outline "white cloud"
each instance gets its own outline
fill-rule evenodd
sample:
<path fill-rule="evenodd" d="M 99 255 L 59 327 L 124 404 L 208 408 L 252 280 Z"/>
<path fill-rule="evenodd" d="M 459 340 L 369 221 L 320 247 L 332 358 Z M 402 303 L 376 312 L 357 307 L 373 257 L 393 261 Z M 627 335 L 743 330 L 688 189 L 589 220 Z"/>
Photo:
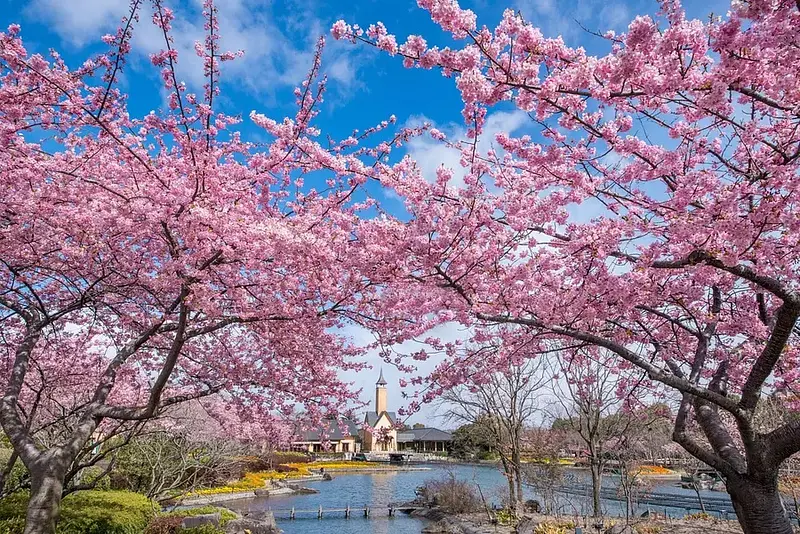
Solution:
<path fill-rule="evenodd" d="M 37 20 L 51 23 L 51 28 L 64 40 L 75 46 L 82 46 L 93 41 L 99 41 L 101 31 L 116 27 L 128 11 L 128 0 L 35 0 L 26 7 L 24 12 L 26 17 Z"/>
<path fill-rule="evenodd" d="M 600 11 L 599 18 L 602 26 L 601 30 L 613 29 L 618 30 L 626 27 L 631 22 L 632 17 L 628 9 L 625 5 L 618 3 L 609 3 L 604 5 L 603 9 Z"/>
<path fill-rule="evenodd" d="M 579 0 L 572 2 L 557 2 L 553 0 L 514 0 L 514 8 L 520 11 L 525 19 L 540 27 L 544 35 L 550 37 L 562 36 L 567 43 L 572 46 L 577 46 L 577 41 L 584 32 L 581 25 L 590 30 L 603 32 L 610 29 L 619 30 L 626 28 L 631 19 L 628 9 L 624 4 L 617 2 L 605 2 L 598 0 Z"/>
<path fill-rule="evenodd" d="M 335 61 L 328 67 L 327 72 L 331 78 L 348 86 L 354 82 L 356 70 L 350 58 L 346 56 L 342 56 Z"/>
<path fill-rule="evenodd" d="M 407 150 L 410 156 L 417 162 L 424 177 L 429 181 L 434 181 L 436 177 L 436 171 L 441 165 L 454 171 L 452 183 L 455 187 L 463 186 L 463 181 L 467 171 L 460 163 L 461 156 L 459 151 L 427 136 L 423 136 L 412 139 L 407 145 Z M 531 121 L 526 113 L 520 110 L 508 111 L 499 111 L 489 114 L 486 119 L 483 132 L 478 143 L 478 152 L 484 155 L 491 149 L 499 150 L 495 141 L 496 135 L 501 132 L 512 134 Z M 452 124 L 438 128 L 447 135 L 449 141 L 455 144 L 459 141 L 470 142 L 466 135 L 466 130 L 462 125 Z M 413 116 L 405 124 L 410 127 L 417 127 L 426 122 L 432 122 L 423 116 Z"/>
<path fill-rule="evenodd" d="M 220 46 L 222 50 L 245 50 L 245 56 L 222 66 L 222 84 L 230 83 L 264 100 L 272 98 L 276 90 L 296 85 L 305 78 L 312 64 L 314 47 L 319 36 L 327 33 L 325 24 L 309 10 L 299 10 L 300 14 L 288 20 L 277 21 L 268 4 L 254 0 L 227 0 L 219 3 Z M 47 23 L 63 41 L 77 47 L 100 42 L 101 35 L 115 32 L 122 18 L 128 14 L 129 0 L 34 0 L 25 11 L 25 16 Z M 201 92 L 204 82 L 202 60 L 195 54 L 194 43 L 205 39 L 205 33 L 200 0 L 174 7 L 176 17 L 172 24 L 173 47 L 178 51 L 177 75 L 180 81 L 185 81 L 192 91 Z M 334 82 L 332 89 L 341 93 L 349 92 L 357 81 L 356 73 L 362 53 L 359 47 L 346 47 L 331 43 L 326 50 L 323 69 Z M 149 55 L 164 48 L 164 36 L 151 22 L 151 12 L 148 2 L 143 2 L 139 23 L 135 26 L 132 47 L 135 55 L 131 60 L 131 67 L 157 74 L 149 64 Z"/>

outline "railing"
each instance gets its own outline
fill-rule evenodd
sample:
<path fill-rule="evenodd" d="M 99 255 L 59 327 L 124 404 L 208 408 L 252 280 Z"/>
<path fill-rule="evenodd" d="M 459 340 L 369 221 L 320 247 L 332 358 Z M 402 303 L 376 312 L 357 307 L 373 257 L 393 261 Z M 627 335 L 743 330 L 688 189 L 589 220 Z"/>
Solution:
<path fill-rule="evenodd" d="M 366 506 L 358 508 L 353 508 L 348 505 L 346 507 L 330 508 L 325 508 L 321 505 L 314 509 L 298 509 L 294 507 L 287 509 L 269 509 L 277 519 L 283 518 L 293 520 L 301 518 L 313 518 L 322 519 L 328 517 L 343 517 L 348 519 L 354 514 L 361 517 L 369 518 L 376 514 L 383 516 L 394 517 L 398 511 L 408 513 L 415 510 L 424 508 L 420 506 L 392 505 L 386 505 Z"/>
<path fill-rule="evenodd" d="M 645 506 L 652 511 L 664 510 L 665 515 L 669 515 L 666 509 L 683 510 L 687 515 L 693 512 L 699 512 L 704 508 L 707 513 L 717 514 L 721 519 L 729 519 L 735 517 L 735 510 L 729 496 L 722 492 L 717 496 L 706 495 L 702 497 L 702 504 L 696 495 L 661 492 L 657 491 L 642 491 L 634 499 L 639 506 Z M 557 487 L 555 492 L 565 495 L 571 495 L 583 497 L 588 499 L 591 495 L 591 486 L 586 484 L 572 484 Z M 615 488 L 601 488 L 600 495 L 603 500 L 621 502 L 625 500 L 624 496 L 619 494 Z M 787 501 L 785 507 L 790 517 L 796 517 L 792 508 Z"/>

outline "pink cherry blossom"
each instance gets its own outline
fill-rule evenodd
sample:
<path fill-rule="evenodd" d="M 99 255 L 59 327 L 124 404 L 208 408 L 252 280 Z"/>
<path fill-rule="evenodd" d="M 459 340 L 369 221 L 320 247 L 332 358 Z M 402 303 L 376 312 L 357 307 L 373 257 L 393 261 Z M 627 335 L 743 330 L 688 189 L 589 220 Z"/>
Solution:
<path fill-rule="evenodd" d="M 438 356 L 444 361 L 431 376 L 414 379 L 420 401 L 429 401 L 444 389 L 488 375 L 511 358 L 563 349 L 562 358 L 571 358 L 570 347 L 585 345 L 645 382 L 652 396 L 672 395 L 678 407 L 673 437 L 691 454 L 722 472 L 745 533 L 792 532 L 777 496 L 777 466 L 800 449 L 800 424 L 796 418 L 766 423 L 756 417 L 761 398 L 769 395 L 788 409 L 797 409 L 800 296 L 798 221 L 800 146 L 800 11 L 795 1 L 736 2 L 727 16 L 704 21 L 687 19 L 678 0 L 663 1 L 659 14 L 636 16 L 623 34 L 605 33 L 609 53 L 595 57 L 558 39 L 550 39 L 511 9 L 494 30 L 478 26 L 473 13 L 452 0 L 418 2 L 457 46 L 431 50 L 421 36 L 412 38 L 397 51 L 407 68 L 435 68 L 454 81 L 463 98 L 467 140 L 441 141 L 460 151 L 463 186 L 455 184 L 456 169 L 442 169 L 427 178 L 410 158 L 382 170 L 381 183 L 402 198 L 407 215 L 361 226 L 360 240 L 387 264 L 372 271 L 375 283 L 382 279 L 381 301 L 369 315 L 386 335 L 402 336 L 400 310 L 406 311 L 406 332 L 449 322 L 462 326 L 468 337 L 459 348 L 434 347 L 407 355 L 415 361 Z M 496 105 L 510 103 L 532 116 L 530 127 L 521 135 L 497 134 L 497 149 L 483 153 L 477 141 Z M 357 36 L 343 36 L 379 48 L 376 35 Z M 480 346 L 497 347 L 492 357 L 476 359 Z"/>

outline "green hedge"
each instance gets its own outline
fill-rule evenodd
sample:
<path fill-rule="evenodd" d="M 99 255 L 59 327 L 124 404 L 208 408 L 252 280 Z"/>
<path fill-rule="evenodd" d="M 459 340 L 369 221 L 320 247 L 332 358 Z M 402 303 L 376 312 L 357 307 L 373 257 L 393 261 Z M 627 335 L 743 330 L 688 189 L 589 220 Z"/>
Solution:
<path fill-rule="evenodd" d="M 223 526 L 229 521 L 238 517 L 235 513 L 227 509 L 213 506 L 205 506 L 186 509 L 160 514 L 152 520 L 144 532 L 144 534 L 224 534 L 224 530 L 217 528 L 212 525 L 207 525 L 185 529 L 180 528 L 182 520 L 185 517 L 219 513 L 221 526 Z"/>
<path fill-rule="evenodd" d="M 143 495 L 124 491 L 84 491 L 69 495 L 64 499 L 56 534 L 141 534 L 154 515 L 154 504 Z M 14 495 L 0 501 L 0 534 L 21 534 L 23 530 L 25 511 L 28 499 L 27 495 Z"/>
<path fill-rule="evenodd" d="M 210 514 L 219 513 L 220 515 L 221 524 L 223 525 L 229 521 L 238 518 L 237 514 L 225 508 L 212 506 L 204 506 L 200 507 L 196 507 L 170 512 L 167 515 L 179 517 L 191 517 Z"/>

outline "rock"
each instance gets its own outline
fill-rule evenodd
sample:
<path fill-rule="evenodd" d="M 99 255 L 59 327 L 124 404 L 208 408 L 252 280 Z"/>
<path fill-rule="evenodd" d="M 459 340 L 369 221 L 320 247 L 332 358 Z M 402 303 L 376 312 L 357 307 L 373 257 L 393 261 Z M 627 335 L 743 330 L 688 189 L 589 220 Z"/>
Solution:
<path fill-rule="evenodd" d="M 314 494 L 319 493 L 319 490 L 314 489 L 300 486 L 290 486 L 293 491 L 298 494 Z"/>
<path fill-rule="evenodd" d="M 462 534 L 463 530 L 447 519 L 442 519 L 423 528 L 422 533 L 425 534 Z"/>
<path fill-rule="evenodd" d="M 333 480 L 333 478 L 330 474 L 326 473 L 324 473 L 322 479 L 324 481 L 329 481 Z"/>
<path fill-rule="evenodd" d="M 640 515 L 641 518 L 652 519 L 665 519 L 666 517 L 665 513 L 661 513 L 651 510 L 647 510 Z"/>
<path fill-rule="evenodd" d="M 515 530 L 516 534 L 532 534 L 536 531 L 537 523 L 531 519 L 522 519 L 517 525 Z"/>
<path fill-rule="evenodd" d="M 524 511 L 528 513 L 539 513 L 541 508 L 539 501 L 531 499 L 524 502 Z"/>
<path fill-rule="evenodd" d="M 635 534 L 633 528 L 628 525 L 616 524 L 606 530 L 604 534 Z"/>
<path fill-rule="evenodd" d="M 452 516 L 446 515 L 445 516 L 428 525 L 422 530 L 423 534 L 493 534 L 498 532 L 496 525 L 491 525 L 482 521 L 475 522 L 474 518 L 470 518 L 469 515 L 456 515 Z"/>
<path fill-rule="evenodd" d="M 418 509 L 412 511 L 410 515 L 413 517 L 422 518 L 426 519 L 430 521 L 437 522 L 445 518 L 447 514 L 444 513 L 441 509 L 437 508 L 424 508 Z"/>
<path fill-rule="evenodd" d="M 205 514 L 194 516 L 184 517 L 180 527 L 185 529 L 204 526 L 205 525 L 212 525 L 219 528 L 221 518 L 219 513 L 215 513 L 211 514 Z"/>
<path fill-rule="evenodd" d="M 256 489 L 254 492 L 255 495 L 259 497 L 269 497 L 272 490 L 268 489 Z"/>
<path fill-rule="evenodd" d="M 280 531 L 276 524 L 272 513 L 265 513 L 258 516 L 250 516 L 229 521 L 225 526 L 225 530 L 226 534 L 278 534 Z"/>

